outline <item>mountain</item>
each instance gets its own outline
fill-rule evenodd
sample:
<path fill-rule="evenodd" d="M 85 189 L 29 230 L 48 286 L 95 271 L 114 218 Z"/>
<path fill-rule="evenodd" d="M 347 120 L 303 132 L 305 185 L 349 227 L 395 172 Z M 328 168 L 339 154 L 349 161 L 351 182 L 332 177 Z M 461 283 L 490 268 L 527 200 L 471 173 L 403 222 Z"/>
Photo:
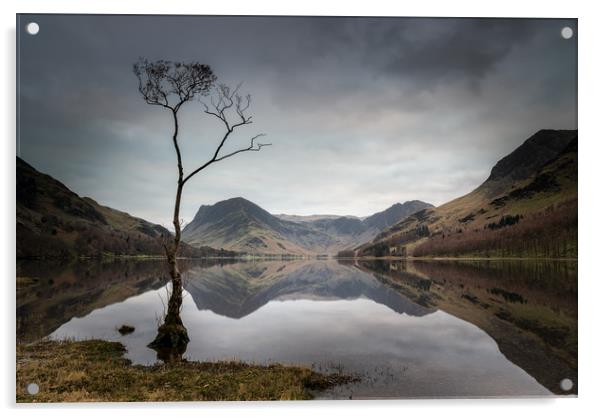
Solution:
<path fill-rule="evenodd" d="M 408 201 L 402 204 L 397 203 L 383 211 L 370 216 L 363 220 L 363 222 L 368 228 L 372 227 L 381 230 L 383 230 L 395 224 L 401 220 L 406 218 L 412 214 L 424 209 L 434 207 L 433 205 L 416 200 Z"/>
<path fill-rule="evenodd" d="M 576 146 L 576 142 L 577 132 L 573 130 L 540 130 L 507 156 L 498 161 L 492 169 L 489 177 L 481 187 L 486 188 L 491 196 L 506 189 L 514 183 L 527 179 L 564 151 L 571 141 L 575 140 L 575 152 L 577 151 Z"/>
<path fill-rule="evenodd" d="M 99 204 L 91 198 L 78 196 L 63 184 L 50 176 L 39 172 L 17 156 L 16 165 L 16 246 L 17 258 L 97 256 L 108 255 L 163 255 L 162 236 L 169 236 L 170 232 L 161 226 Z M 184 256 L 213 256 L 226 254 L 209 248 L 193 248 L 185 244 L 180 253 Z"/>
<path fill-rule="evenodd" d="M 577 130 L 541 130 L 496 164 L 485 182 L 470 193 L 435 208 L 420 210 L 379 234 L 370 242 L 356 248 L 355 254 L 359 256 L 380 256 L 397 255 L 420 256 L 503 256 L 526 257 L 577 257 Z"/>
<path fill-rule="evenodd" d="M 364 220 L 349 216 L 319 215 L 309 216 L 273 215 L 255 204 L 240 197 L 219 202 L 211 206 L 204 205 L 200 207 L 193 220 L 183 228 L 182 239 L 192 246 L 198 247 L 203 245 L 256 254 L 268 254 L 281 255 L 285 254 L 304 255 L 335 253 L 345 248 L 352 247 L 371 239 L 381 231 L 386 224 L 401 220 L 416 210 L 432 206 L 426 203 L 415 201 L 395 205 Z"/>
<path fill-rule="evenodd" d="M 273 215 L 282 220 L 296 222 L 311 222 L 319 220 L 326 220 L 330 219 L 331 220 L 336 219 L 341 217 L 356 218 L 355 216 L 326 215 L 322 215 L 318 214 L 314 215 L 299 215 L 279 214 Z"/>
<path fill-rule="evenodd" d="M 207 245 L 252 253 L 289 254 L 309 254 L 308 247 L 325 247 L 332 243 L 332 239 L 326 235 L 314 233 L 311 229 L 304 225 L 279 219 L 257 205 L 243 198 L 238 197 L 219 202 L 211 206 L 201 206 L 192 221 L 183 228 L 182 239 L 189 244 L 196 247 Z"/>

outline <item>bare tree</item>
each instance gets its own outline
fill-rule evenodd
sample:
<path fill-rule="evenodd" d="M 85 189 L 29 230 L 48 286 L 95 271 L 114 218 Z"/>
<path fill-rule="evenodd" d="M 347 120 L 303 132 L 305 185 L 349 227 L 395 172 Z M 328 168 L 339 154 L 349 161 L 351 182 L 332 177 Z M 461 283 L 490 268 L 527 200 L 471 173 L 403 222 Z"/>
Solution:
<path fill-rule="evenodd" d="M 177 261 L 181 240 L 180 206 L 184 186 L 190 179 L 211 165 L 243 152 L 258 151 L 269 144 L 256 142 L 263 134 L 252 136 L 248 146 L 222 155 L 222 150 L 227 141 L 236 129 L 252 123 L 252 116 L 246 115 L 251 103 L 251 96 L 242 97 L 239 93 L 240 84 L 233 89 L 223 84 L 216 84 L 216 77 L 209 66 L 197 62 L 185 63 L 161 60 L 150 62 L 146 59 L 142 58 L 132 66 L 139 83 L 138 89 L 146 103 L 164 108 L 171 113 L 173 121 L 173 131 L 172 140 L 177 158 L 177 168 L 178 176 L 173 216 L 174 235 L 171 243 L 164 244 L 172 286 L 172 292 L 169 299 L 166 317 L 153 344 L 157 347 L 171 348 L 188 342 L 188 336 L 179 315 L 182 302 L 182 280 Z M 204 104 L 204 113 L 216 117 L 225 126 L 225 131 L 211 157 L 188 174 L 184 170 L 181 150 L 178 140 L 179 128 L 178 113 L 182 106 L 202 96 L 210 96 L 209 104 Z"/>

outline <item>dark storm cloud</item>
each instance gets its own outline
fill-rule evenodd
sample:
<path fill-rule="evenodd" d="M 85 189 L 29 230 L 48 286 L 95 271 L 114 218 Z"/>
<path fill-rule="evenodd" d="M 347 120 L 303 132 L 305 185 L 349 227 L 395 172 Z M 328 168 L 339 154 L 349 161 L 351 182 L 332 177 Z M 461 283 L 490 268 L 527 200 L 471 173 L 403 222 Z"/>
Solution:
<path fill-rule="evenodd" d="M 513 47 L 526 41 L 536 32 L 532 21 L 523 20 L 445 19 L 430 19 L 414 18 L 402 19 L 379 18 L 375 19 L 347 19 L 337 24 L 333 21 L 317 21 L 318 37 L 323 55 L 338 49 L 354 50 L 364 65 L 403 79 L 421 80 L 430 83 L 445 79 L 462 78 L 472 82 L 481 78 L 494 68 L 496 64 L 506 57 Z"/>
<path fill-rule="evenodd" d="M 184 216 L 190 220 L 198 206 L 241 194 L 274 212 L 370 214 L 398 201 L 417 198 L 438 204 L 470 190 L 483 180 L 494 162 L 540 128 L 570 128 L 576 126 L 576 41 L 561 39 L 560 28 L 577 25 L 574 20 L 493 19 L 194 17 L 176 16 L 21 16 L 22 22 L 37 21 L 41 29 L 39 35 L 20 37 L 20 135 L 22 156 L 38 168 L 55 176 L 80 193 L 154 221 L 167 222 L 173 197 L 174 157 L 169 138 L 171 127 L 169 117 L 159 109 L 145 105 L 139 97 L 131 65 L 140 55 L 152 59 L 197 60 L 210 64 L 221 81 L 233 84 L 244 80 L 243 89 L 252 93 L 255 124 L 234 139 L 229 149 L 242 146 L 253 133 L 268 132 L 273 148 L 216 166 L 190 184 L 184 204 Z M 213 120 L 202 118 L 199 106 L 191 105 L 182 112 L 182 143 L 186 168 L 190 170 L 208 155 L 221 131 Z"/>
<path fill-rule="evenodd" d="M 528 40 L 533 35 L 533 26 L 522 20 L 490 22 L 482 20 L 458 20 L 437 22 L 444 28 L 439 29 L 436 36 L 423 43 L 418 42 L 410 37 L 396 37 L 394 31 L 386 41 L 390 45 L 398 45 L 398 47 L 390 50 L 390 62 L 386 68 L 398 75 L 409 74 L 415 76 L 433 79 L 443 79 L 459 77 L 469 81 L 480 80 L 495 67 L 497 63 L 504 59 L 514 47 Z"/>

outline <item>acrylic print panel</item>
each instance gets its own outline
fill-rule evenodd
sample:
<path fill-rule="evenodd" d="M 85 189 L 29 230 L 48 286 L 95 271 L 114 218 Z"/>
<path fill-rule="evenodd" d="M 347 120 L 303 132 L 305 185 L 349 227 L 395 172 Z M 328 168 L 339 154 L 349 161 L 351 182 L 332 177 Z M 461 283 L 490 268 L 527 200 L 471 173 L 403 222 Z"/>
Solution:
<path fill-rule="evenodd" d="M 564 396 L 577 394 L 577 21 L 573 19 L 516 19 L 62 15 L 18 15 L 17 275 L 16 396 L 17 402 L 255 400 Z"/>

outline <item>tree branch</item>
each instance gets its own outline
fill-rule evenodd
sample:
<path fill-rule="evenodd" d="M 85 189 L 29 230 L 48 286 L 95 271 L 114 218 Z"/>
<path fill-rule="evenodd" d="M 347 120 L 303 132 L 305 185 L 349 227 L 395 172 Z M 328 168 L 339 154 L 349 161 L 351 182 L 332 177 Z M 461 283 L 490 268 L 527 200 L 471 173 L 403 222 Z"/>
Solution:
<path fill-rule="evenodd" d="M 217 118 L 222 122 L 226 130 L 216 149 L 212 158 L 187 175 L 182 182 L 182 184 L 186 183 L 192 177 L 212 164 L 223 160 L 233 156 L 239 153 L 251 151 L 260 151 L 262 147 L 271 145 L 271 143 L 255 143 L 256 139 L 266 134 L 259 134 L 251 138 L 250 144 L 247 148 L 242 148 L 228 154 L 220 156 L 220 153 L 231 134 L 239 127 L 250 124 L 252 124 L 252 116 L 247 116 L 245 112 L 249 109 L 251 102 L 251 96 L 247 95 L 244 100 L 238 93 L 242 83 L 240 83 L 233 89 L 224 84 L 219 84 L 216 88 L 217 92 L 215 97 L 210 97 L 210 102 L 211 108 L 207 103 L 202 103 L 205 109 L 203 112 Z M 235 123 L 230 122 L 228 112 L 230 108 L 238 117 L 239 121 Z"/>
<path fill-rule="evenodd" d="M 242 152 L 253 151 L 260 151 L 262 147 L 266 146 L 270 146 L 273 144 L 269 143 L 257 143 L 256 148 L 254 142 L 257 138 L 265 136 L 266 135 L 262 133 L 257 135 L 252 138 L 251 137 L 251 142 L 249 147 L 240 149 L 238 150 L 225 155 L 214 160 L 214 162 L 218 162 L 235 155 Z"/>
<path fill-rule="evenodd" d="M 218 157 L 217 153 L 208 161 L 193 171 L 189 174 L 183 179 L 182 184 L 183 185 L 191 178 L 195 175 L 203 170 L 212 164 L 233 156 L 239 153 L 251 151 L 260 151 L 263 147 L 273 145 L 270 143 L 259 143 L 255 144 L 255 140 L 266 135 L 262 133 L 255 136 L 251 138 L 251 142 L 248 147 L 239 149 L 228 154 Z"/>
<path fill-rule="evenodd" d="M 231 88 L 225 84 L 218 84 L 215 88 L 216 95 L 210 97 L 210 105 L 203 103 L 205 113 L 217 118 L 225 126 L 225 131 L 212 157 L 206 162 L 184 177 L 184 171 L 181 152 L 178 141 L 179 128 L 177 115 L 181 106 L 190 101 L 196 96 L 208 95 L 216 79 L 210 67 L 197 62 L 185 63 L 162 60 L 151 62 L 144 58 L 140 58 L 133 66 L 133 71 L 138 80 L 138 89 L 146 103 L 163 107 L 171 111 L 174 122 L 174 129 L 172 139 L 177 158 L 178 172 L 178 187 L 173 221 L 176 232 L 176 252 L 179 239 L 179 226 L 178 222 L 180 201 L 183 186 L 192 177 L 210 165 L 231 157 L 239 153 L 251 151 L 259 151 L 265 146 L 270 146 L 270 143 L 255 143 L 256 139 L 265 135 L 261 134 L 252 137 L 249 146 L 220 156 L 222 150 L 230 136 L 237 128 L 245 125 L 252 124 L 252 117 L 246 114 L 251 104 L 251 96 L 247 95 L 243 98 L 239 93 L 241 82 L 235 88 Z M 231 114 L 235 120 L 229 119 Z"/>

